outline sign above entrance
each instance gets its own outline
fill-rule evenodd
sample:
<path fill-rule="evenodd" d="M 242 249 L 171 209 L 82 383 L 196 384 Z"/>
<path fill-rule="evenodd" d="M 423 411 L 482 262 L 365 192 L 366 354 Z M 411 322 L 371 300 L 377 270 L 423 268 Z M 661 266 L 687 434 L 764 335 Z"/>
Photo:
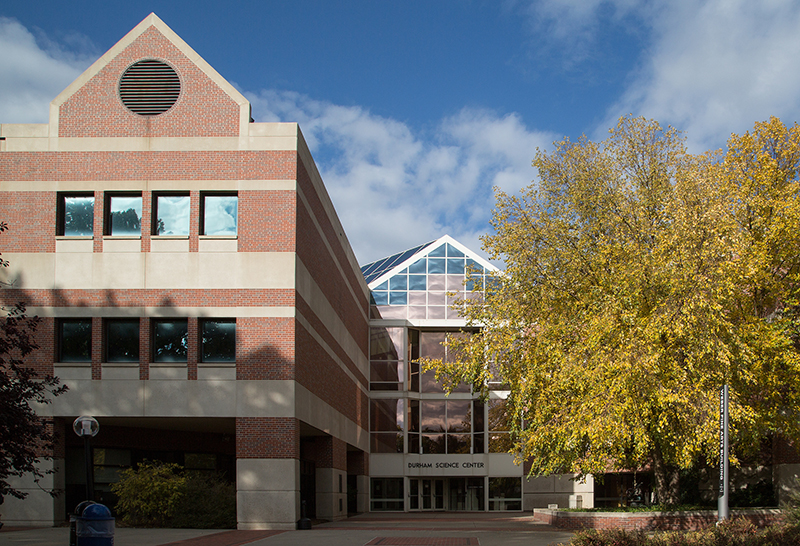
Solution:
<path fill-rule="evenodd" d="M 434 468 L 438 469 L 461 468 L 484 468 L 484 462 L 438 462 L 434 463 L 428 462 L 408 462 L 407 464 L 409 469 L 418 468 Z"/>
<path fill-rule="evenodd" d="M 488 474 L 488 464 L 483 455 L 423 455 L 421 456 L 406 456 L 404 463 L 404 473 L 408 476 L 463 476 L 468 475 L 483 476 Z"/>

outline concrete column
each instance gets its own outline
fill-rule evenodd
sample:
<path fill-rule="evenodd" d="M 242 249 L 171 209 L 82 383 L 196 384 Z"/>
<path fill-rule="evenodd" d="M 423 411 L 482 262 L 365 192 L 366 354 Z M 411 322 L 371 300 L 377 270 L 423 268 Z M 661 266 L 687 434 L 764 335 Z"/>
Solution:
<path fill-rule="evenodd" d="M 347 474 L 351 476 L 356 475 L 356 487 L 357 491 L 356 500 L 356 511 L 360 513 L 369 512 L 369 455 L 365 452 L 359 450 L 357 451 L 347 451 Z"/>
<path fill-rule="evenodd" d="M 238 459 L 236 464 L 237 480 L 237 529 L 296 529 L 296 523 L 300 518 L 299 459 Z"/>
<path fill-rule="evenodd" d="M 300 518 L 300 477 L 298 424 L 294 418 L 236 418 L 236 442 L 237 528 L 242 529 L 295 529 L 296 523 Z"/>
<path fill-rule="evenodd" d="M 315 438 L 317 449 L 316 484 L 316 512 L 317 518 L 327 520 L 339 520 L 347 517 L 347 446 L 345 442 L 330 436 Z"/>

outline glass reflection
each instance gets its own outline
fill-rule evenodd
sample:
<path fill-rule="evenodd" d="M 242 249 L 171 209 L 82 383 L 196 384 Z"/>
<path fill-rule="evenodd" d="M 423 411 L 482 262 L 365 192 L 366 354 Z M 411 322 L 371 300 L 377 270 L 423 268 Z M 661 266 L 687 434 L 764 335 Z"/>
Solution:
<path fill-rule="evenodd" d="M 188 328 L 186 320 L 178 320 L 176 321 L 155 321 L 153 328 L 153 348 L 155 362 L 186 362 L 188 349 Z"/>
<path fill-rule="evenodd" d="M 65 196 L 63 199 L 64 212 L 63 227 L 63 231 L 62 235 L 69 236 L 90 236 L 93 234 L 94 212 L 94 196 Z"/>
<path fill-rule="evenodd" d="M 133 320 L 109 320 L 106 324 L 106 362 L 137 362 L 139 359 L 139 319 Z"/>
<path fill-rule="evenodd" d="M 236 353 L 236 325 L 235 320 L 204 320 L 202 323 L 202 362 L 234 362 Z"/>
<path fill-rule="evenodd" d="M 203 202 L 204 206 L 203 223 L 203 234 L 210 236 L 229 236 L 237 234 L 238 214 L 238 196 L 234 195 L 205 195 Z"/>
<path fill-rule="evenodd" d="M 190 204 L 190 197 L 187 195 L 158 195 L 156 199 L 156 224 L 155 235 L 164 235 L 187 236 L 189 232 Z"/>
<path fill-rule="evenodd" d="M 109 235 L 116 236 L 141 236 L 141 229 L 142 200 L 141 196 L 111 196 L 109 203 Z"/>

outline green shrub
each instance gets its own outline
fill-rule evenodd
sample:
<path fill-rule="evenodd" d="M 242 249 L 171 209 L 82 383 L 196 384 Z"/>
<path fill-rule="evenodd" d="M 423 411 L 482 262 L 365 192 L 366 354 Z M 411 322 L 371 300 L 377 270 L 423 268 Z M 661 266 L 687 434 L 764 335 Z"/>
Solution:
<path fill-rule="evenodd" d="M 788 497 L 787 501 L 784 502 L 781 507 L 787 524 L 798 527 L 800 527 L 800 489 L 797 482 L 795 482 L 791 492 Z"/>
<path fill-rule="evenodd" d="M 180 465 L 145 461 L 134 468 L 123 471 L 119 482 L 112 485 L 112 491 L 120 498 L 115 508 L 123 525 L 139 527 L 205 528 L 234 528 L 236 524 L 236 494 L 234 486 L 218 476 L 209 476 L 196 473 L 187 473 Z"/>
<path fill-rule="evenodd" d="M 182 468 L 176 464 L 169 464 L 156 461 L 144 461 L 135 468 L 125 469 L 120 476 L 120 481 L 112 485 L 112 492 L 118 496 L 116 510 L 124 525 L 150 527 L 164 527 L 172 516 L 186 480 L 181 474 Z"/>
<path fill-rule="evenodd" d="M 773 484 L 771 480 L 760 480 L 758 483 L 746 485 L 741 488 L 736 490 L 731 493 L 730 506 L 735 507 L 764 507 L 777 506 Z"/>
<path fill-rule="evenodd" d="M 170 525 L 177 528 L 236 528 L 236 491 L 234 485 L 223 480 L 218 476 L 206 476 L 198 474 L 189 474 L 182 489 L 182 494 L 176 505 L 176 509 Z"/>

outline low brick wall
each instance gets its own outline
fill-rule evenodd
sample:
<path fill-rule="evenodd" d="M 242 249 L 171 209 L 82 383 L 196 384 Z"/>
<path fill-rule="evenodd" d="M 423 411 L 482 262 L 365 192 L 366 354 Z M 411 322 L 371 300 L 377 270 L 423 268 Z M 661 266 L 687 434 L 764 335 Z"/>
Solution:
<path fill-rule="evenodd" d="M 676 512 L 577 512 L 543 509 L 534 509 L 533 515 L 535 520 L 563 529 L 604 529 L 613 528 L 653 530 L 698 530 L 714 525 L 717 521 L 717 510 Z M 745 518 L 760 528 L 780 521 L 782 512 L 778 509 L 754 509 L 750 510 L 731 510 L 731 518 Z"/>

